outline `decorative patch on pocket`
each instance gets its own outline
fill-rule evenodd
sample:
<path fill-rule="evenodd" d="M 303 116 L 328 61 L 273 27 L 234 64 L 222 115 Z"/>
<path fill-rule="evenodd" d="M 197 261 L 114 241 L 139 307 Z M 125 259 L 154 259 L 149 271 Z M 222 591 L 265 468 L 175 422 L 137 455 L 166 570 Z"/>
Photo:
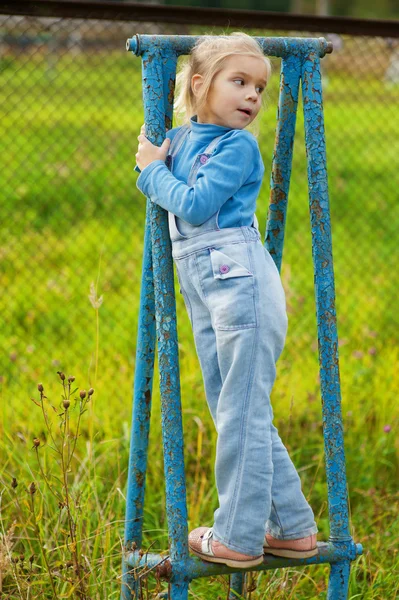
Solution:
<path fill-rule="evenodd" d="M 210 254 L 214 278 L 217 279 L 224 279 L 236 277 L 252 277 L 253 275 L 247 268 L 234 260 L 222 252 L 211 248 Z"/>

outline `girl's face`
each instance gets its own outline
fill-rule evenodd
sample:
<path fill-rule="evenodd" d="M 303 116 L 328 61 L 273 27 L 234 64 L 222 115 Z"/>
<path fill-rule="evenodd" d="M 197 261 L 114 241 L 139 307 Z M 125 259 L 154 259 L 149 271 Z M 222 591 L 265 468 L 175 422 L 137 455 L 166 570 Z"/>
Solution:
<path fill-rule="evenodd" d="M 229 57 L 225 60 L 223 68 L 215 77 L 210 87 L 205 105 L 198 112 L 198 122 L 210 123 L 236 129 L 244 129 L 255 119 L 260 109 L 262 93 L 267 83 L 267 68 L 265 62 L 259 57 L 234 55 Z M 194 75 L 192 82 L 193 93 L 196 94 L 202 84 L 202 75 Z"/>

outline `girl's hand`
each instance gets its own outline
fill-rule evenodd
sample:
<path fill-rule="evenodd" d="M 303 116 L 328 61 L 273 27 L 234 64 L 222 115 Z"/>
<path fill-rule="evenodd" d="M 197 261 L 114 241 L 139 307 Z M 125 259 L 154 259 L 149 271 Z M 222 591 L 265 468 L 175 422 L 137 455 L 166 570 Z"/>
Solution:
<path fill-rule="evenodd" d="M 160 147 L 153 145 L 145 136 L 145 128 L 144 124 L 141 128 L 140 136 L 139 134 L 138 139 L 139 143 L 138 147 L 138 151 L 136 154 L 136 162 L 141 171 L 148 165 L 152 162 L 156 160 L 161 160 L 165 162 L 168 151 L 170 145 L 170 141 L 167 137 Z"/>

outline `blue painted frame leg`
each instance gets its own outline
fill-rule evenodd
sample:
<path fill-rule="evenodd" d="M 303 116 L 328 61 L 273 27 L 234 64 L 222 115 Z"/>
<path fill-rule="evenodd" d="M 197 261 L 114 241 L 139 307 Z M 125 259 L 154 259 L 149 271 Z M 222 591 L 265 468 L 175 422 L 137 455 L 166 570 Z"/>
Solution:
<path fill-rule="evenodd" d="M 124 544 L 126 552 L 141 547 L 142 539 L 143 513 L 149 434 L 155 350 L 155 326 L 154 315 L 155 311 L 150 232 L 150 224 L 147 216 L 144 243 L 143 264 L 138 333 L 137 340 L 134 386 L 134 397 L 128 473 Z M 129 574 L 129 568 L 123 559 L 122 572 L 121 600 L 128 600 L 132 598 L 139 598 L 139 582 Z"/>
<path fill-rule="evenodd" d="M 347 600 L 349 583 L 350 569 L 350 561 L 344 561 L 331 564 L 328 589 L 327 600 Z"/>
<path fill-rule="evenodd" d="M 265 245 L 280 272 L 281 267 L 284 241 L 284 237 L 292 163 L 300 77 L 301 56 L 294 55 L 283 59 L 281 68 L 279 102 L 277 116 L 277 120 L 270 186 L 270 199 L 265 240 Z"/>
<path fill-rule="evenodd" d="M 187 600 L 188 598 L 188 590 L 189 582 L 187 581 L 178 581 L 180 582 L 175 582 L 170 585 L 170 600 Z"/>
<path fill-rule="evenodd" d="M 140 597 L 140 584 L 139 580 L 132 575 L 131 570 L 127 565 L 125 561 L 123 561 L 122 580 L 121 597 L 120 595 L 121 600 L 138 600 Z"/>
<path fill-rule="evenodd" d="M 246 591 L 245 587 L 246 581 L 246 573 L 238 572 L 231 575 L 230 582 L 230 587 L 228 600 L 238 600 L 246 597 Z"/>
<path fill-rule="evenodd" d="M 168 229 L 167 212 L 151 202 L 149 204 L 154 275 L 155 310 L 160 380 L 164 468 L 166 488 L 166 504 L 170 550 L 170 557 L 175 578 L 172 587 L 172 597 L 187 598 L 188 583 L 184 576 L 184 566 L 188 558 L 188 539 L 182 420 L 176 315 L 176 309 L 171 246 Z M 143 55 L 143 81 L 146 134 L 152 142 L 160 144 L 165 134 L 165 115 L 171 117 L 171 101 L 175 78 L 177 57 L 174 53 L 169 54 L 166 52 L 161 55 L 147 53 Z"/>
<path fill-rule="evenodd" d="M 309 201 L 312 236 L 312 250 L 315 278 L 315 290 L 318 337 L 323 422 L 330 528 L 330 540 L 337 542 L 350 542 L 348 503 L 341 404 L 341 396 L 339 370 L 338 343 L 331 231 L 327 176 L 321 77 L 319 57 L 312 53 L 303 61 L 302 76 L 303 103 L 309 187 Z"/>

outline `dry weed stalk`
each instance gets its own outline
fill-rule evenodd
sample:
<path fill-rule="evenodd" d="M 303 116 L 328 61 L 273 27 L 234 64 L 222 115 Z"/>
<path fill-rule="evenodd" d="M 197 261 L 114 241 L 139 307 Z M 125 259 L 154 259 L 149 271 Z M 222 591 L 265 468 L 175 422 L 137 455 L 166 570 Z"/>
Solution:
<path fill-rule="evenodd" d="M 74 388 L 74 376 L 67 377 L 60 370 L 58 374 L 62 385 L 61 401 L 58 406 L 52 405 L 46 395 L 43 384 L 38 384 L 39 400 L 31 399 L 41 411 L 46 430 L 46 434 L 34 438 L 32 448 L 37 460 L 41 482 L 33 481 L 27 486 L 18 487 L 28 492 L 27 502 L 23 496 L 21 503 L 16 493 L 18 482 L 14 476 L 11 483 L 13 503 L 18 511 L 18 522 L 14 522 L 7 532 L 0 533 L 0 595 L 11 590 L 4 577 L 10 573 L 21 598 L 39 598 L 44 591 L 43 586 L 51 589 L 51 598 L 73 597 L 79 600 L 88 600 L 89 596 L 87 591 L 88 569 L 84 559 L 84 550 L 80 532 L 83 515 L 81 510 L 79 493 L 75 489 L 74 467 L 76 463 L 75 453 L 82 423 L 82 417 L 85 412 L 94 392 L 92 388 L 87 391 Z M 34 565 L 34 553 L 29 559 L 30 566 L 26 561 L 24 549 L 19 550 L 20 542 L 16 546 L 19 557 L 12 555 L 14 528 L 18 526 L 26 527 L 26 539 L 32 551 L 33 545 L 38 549 L 42 564 Z M 53 533 L 54 538 L 61 537 L 54 545 L 48 541 L 48 532 L 45 525 L 48 521 L 58 523 Z M 46 487 L 56 502 L 48 503 L 40 487 Z M 59 427 L 54 427 L 52 414 L 56 415 Z M 51 470 L 48 469 L 46 458 L 49 453 L 51 461 Z M 34 537 L 28 534 L 28 530 L 33 531 Z"/>

